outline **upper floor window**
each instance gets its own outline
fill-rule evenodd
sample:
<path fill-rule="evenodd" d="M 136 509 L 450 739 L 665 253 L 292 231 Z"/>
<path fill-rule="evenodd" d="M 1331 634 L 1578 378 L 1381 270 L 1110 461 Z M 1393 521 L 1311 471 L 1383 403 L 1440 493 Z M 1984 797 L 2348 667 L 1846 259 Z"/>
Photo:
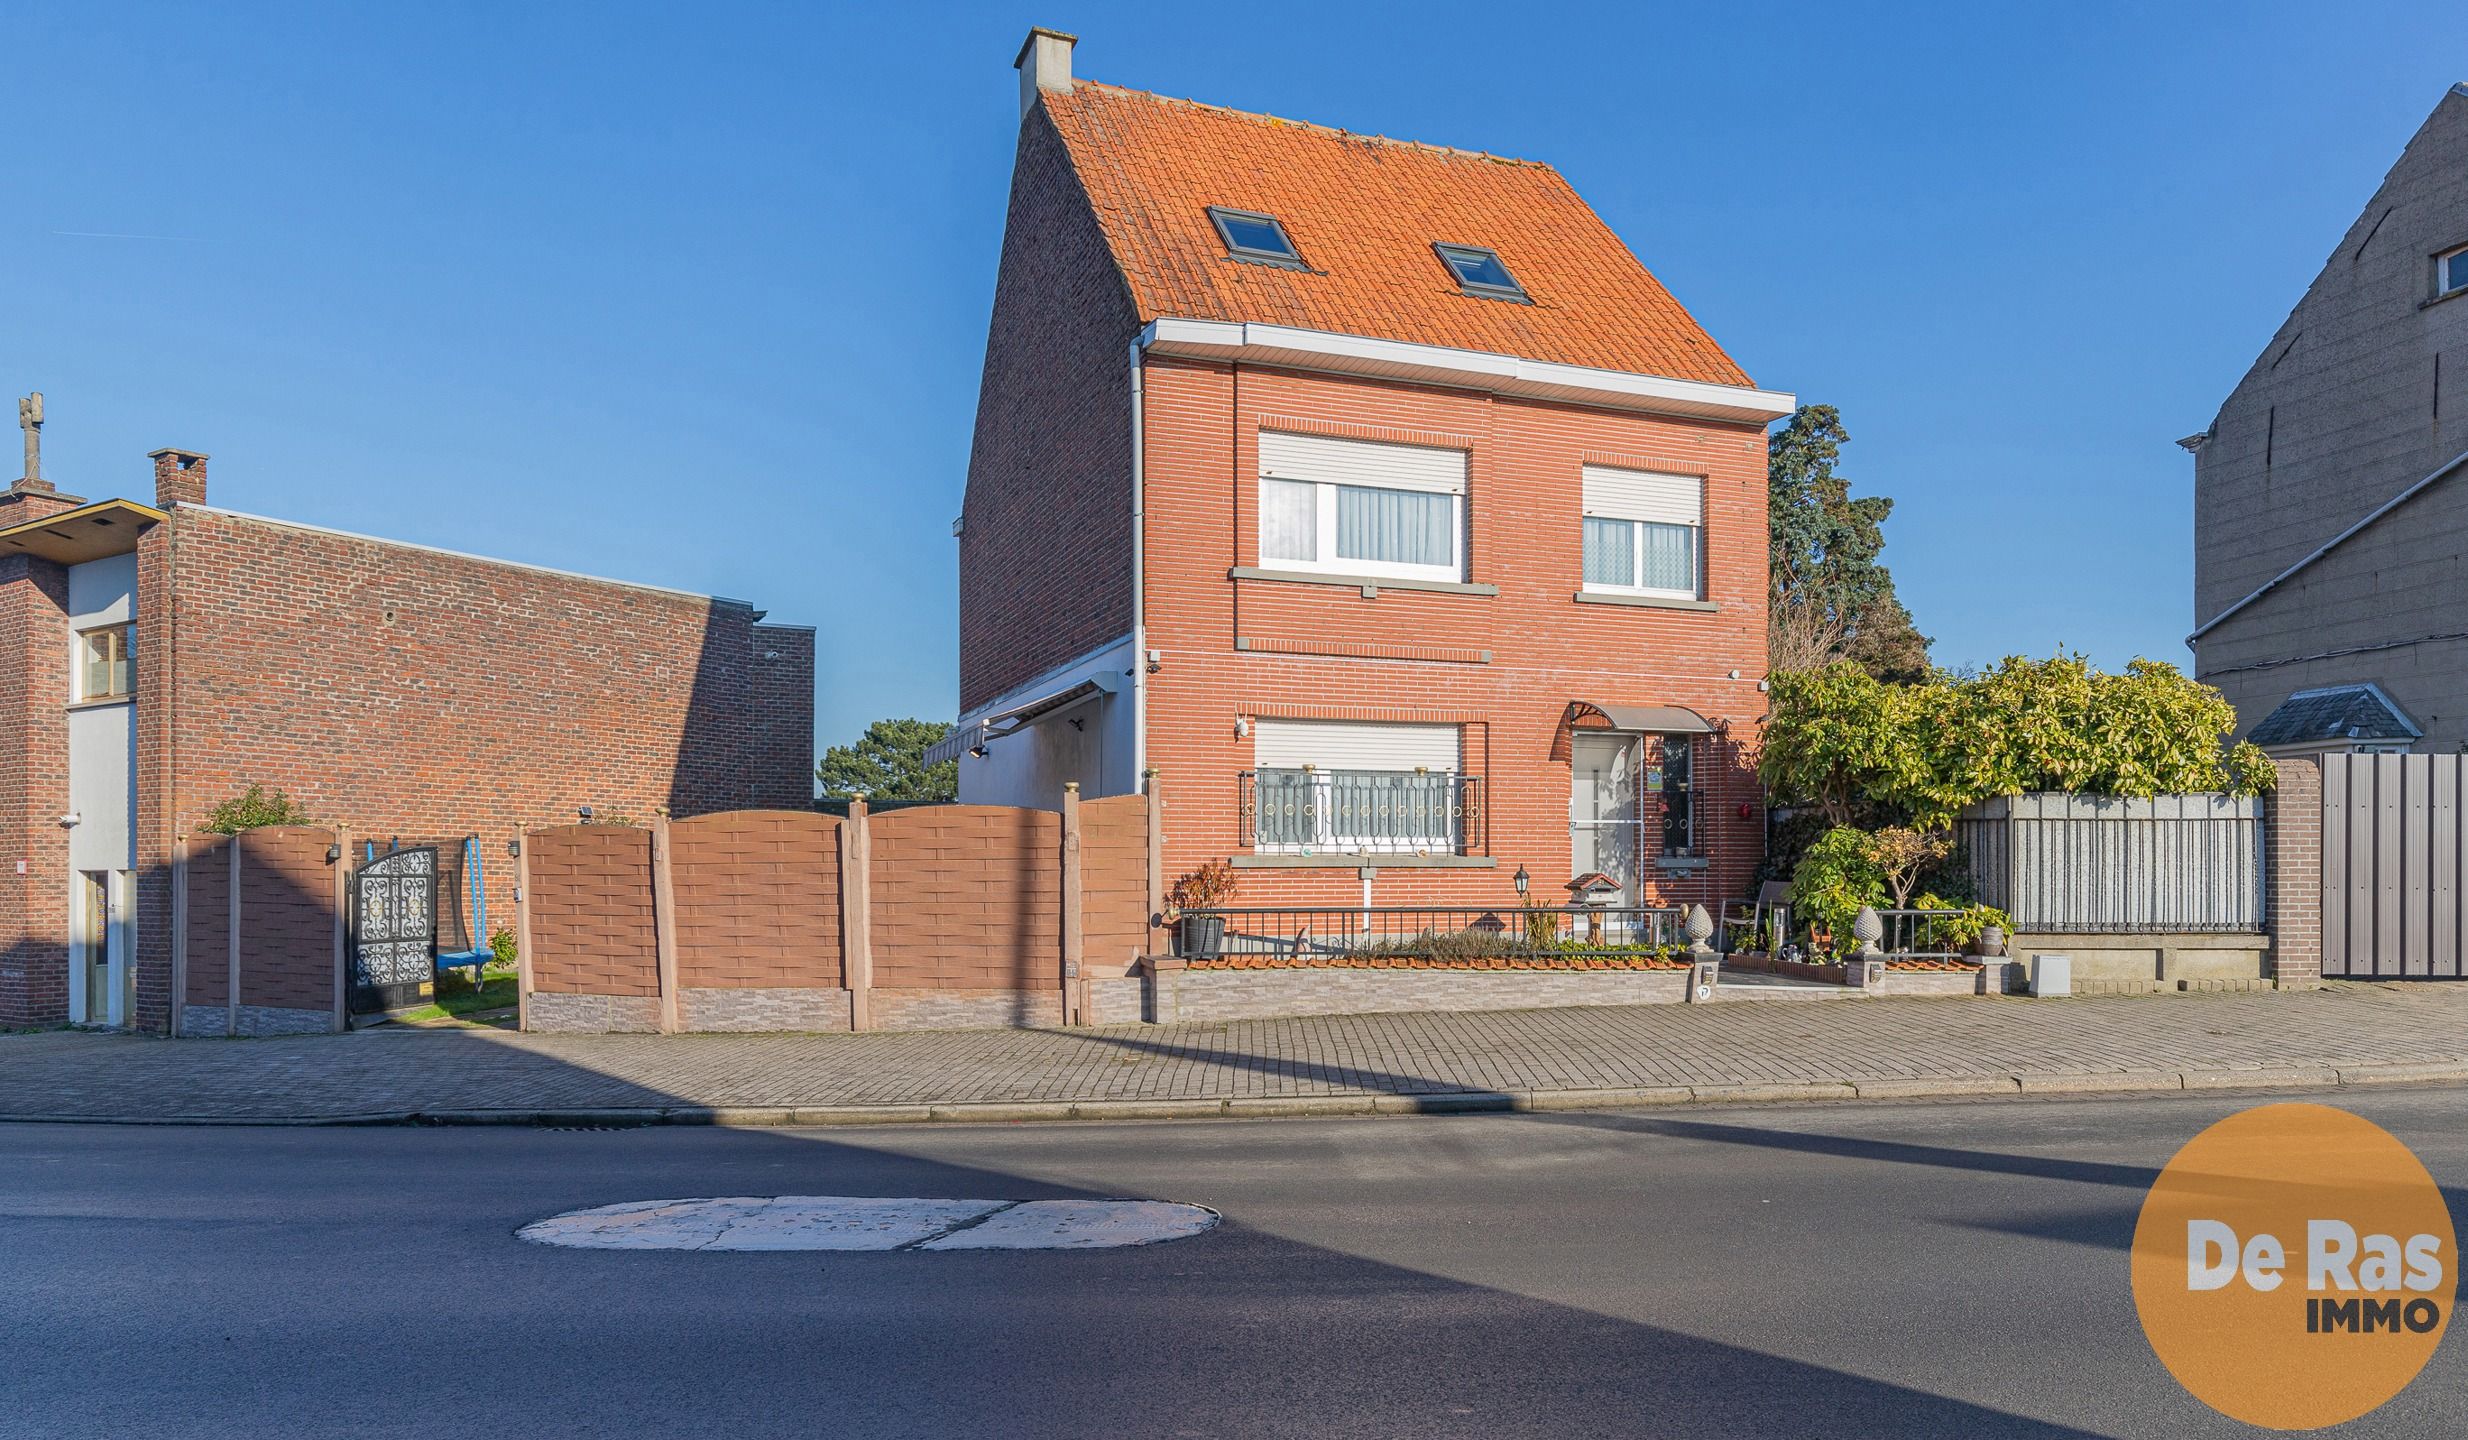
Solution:
<path fill-rule="evenodd" d="M 1703 481 L 1699 478 L 1588 465 L 1583 468 L 1583 583 L 1586 590 L 1694 600 L 1702 598 Z"/>
<path fill-rule="evenodd" d="M 1467 294 L 1530 303 L 1530 297 L 1493 250 L 1485 248 L 1439 243 L 1433 247 Z"/>
<path fill-rule="evenodd" d="M 1463 579 L 1466 544 L 1466 454 L 1459 450 L 1262 431 L 1260 435 L 1259 562 L 1263 568 L 1319 570 L 1354 575 L 1455 581 Z"/>
<path fill-rule="evenodd" d="M 2463 246 L 2436 257 L 2436 297 L 2445 296 L 2468 289 L 2468 246 Z"/>
<path fill-rule="evenodd" d="M 1301 268 L 1304 262 L 1279 221 L 1274 216 L 1210 206 L 1208 212 L 1232 258 Z"/>
<path fill-rule="evenodd" d="M 82 631 L 78 638 L 79 677 L 77 699 L 84 701 L 124 698 L 134 694 L 133 627 L 127 623 Z"/>

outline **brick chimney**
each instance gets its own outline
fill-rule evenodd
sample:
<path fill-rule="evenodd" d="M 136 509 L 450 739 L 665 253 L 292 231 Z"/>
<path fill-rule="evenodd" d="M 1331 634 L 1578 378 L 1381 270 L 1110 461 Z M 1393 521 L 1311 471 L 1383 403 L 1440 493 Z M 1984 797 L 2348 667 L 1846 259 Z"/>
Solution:
<path fill-rule="evenodd" d="M 1020 74 L 1021 115 L 1024 119 L 1036 103 L 1041 91 L 1069 92 L 1073 88 L 1072 59 L 1077 36 L 1041 27 L 1033 27 L 1014 62 Z"/>
<path fill-rule="evenodd" d="M 154 464 L 156 508 L 168 510 L 179 504 L 204 505 L 207 497 L 207 454 L 173 448 L 164 448 L 148 453 Z"/>

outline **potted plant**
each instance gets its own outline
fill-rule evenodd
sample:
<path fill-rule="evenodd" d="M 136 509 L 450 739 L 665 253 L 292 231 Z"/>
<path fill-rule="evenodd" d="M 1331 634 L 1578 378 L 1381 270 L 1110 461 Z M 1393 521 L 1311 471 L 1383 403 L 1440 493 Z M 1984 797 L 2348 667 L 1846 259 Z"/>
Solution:
<path fill-rule="evenodd" d="M 1237 886 L 1236 872 L 1224 861 L 1209 861 L 1175 881 L 1169 895 L 1169 914 L 1176 927 L 1176 950 L 1185 959 L 1212 959 L 1222 953 L 1225 925 L 1224 916 L 1210 913 L 1232 896 Z"/>

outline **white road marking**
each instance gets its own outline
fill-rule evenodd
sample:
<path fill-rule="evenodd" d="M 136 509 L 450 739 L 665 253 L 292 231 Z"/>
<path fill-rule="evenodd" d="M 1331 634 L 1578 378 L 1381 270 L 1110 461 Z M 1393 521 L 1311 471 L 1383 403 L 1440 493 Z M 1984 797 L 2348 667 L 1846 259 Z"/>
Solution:
<path fill-rule="evenodd" d="M 1145 1200 L 1054 1200 L 1019 1202 L 967 1199 L 782 1196 L 774 1197 L 714 1197 L 628 1202 L 559 1214 L 522 1227 L 516 1234 L 527 1241 L 578 1248 L 743 1251 L 826 1251 L 1088 1249 L 1145 1245 L 1197 1235 L 1218 1223 L 1217 1213 L 1197 1205 Z"/>

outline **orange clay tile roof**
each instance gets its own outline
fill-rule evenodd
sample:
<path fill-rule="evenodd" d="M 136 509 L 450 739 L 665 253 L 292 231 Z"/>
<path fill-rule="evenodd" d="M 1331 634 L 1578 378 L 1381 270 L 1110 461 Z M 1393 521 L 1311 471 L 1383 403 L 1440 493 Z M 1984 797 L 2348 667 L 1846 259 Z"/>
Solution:
<path fill-rule="evenodd" d="M 1072 90 L 1043 96 L 1144 320 L 1165 317 L 1274 324 L 1688 380 L 1747 386 L 1749 379 L 1550 165 L 1367 136 L 1083 81 Z M 1277 216 L 1312 273 L 1229 260 L 1206 210 L 1212 205 Z M 1466 296 L 1431 247 L 1436 242 L 1493 248 L 1532 298 L 1532 305 Z"/>

